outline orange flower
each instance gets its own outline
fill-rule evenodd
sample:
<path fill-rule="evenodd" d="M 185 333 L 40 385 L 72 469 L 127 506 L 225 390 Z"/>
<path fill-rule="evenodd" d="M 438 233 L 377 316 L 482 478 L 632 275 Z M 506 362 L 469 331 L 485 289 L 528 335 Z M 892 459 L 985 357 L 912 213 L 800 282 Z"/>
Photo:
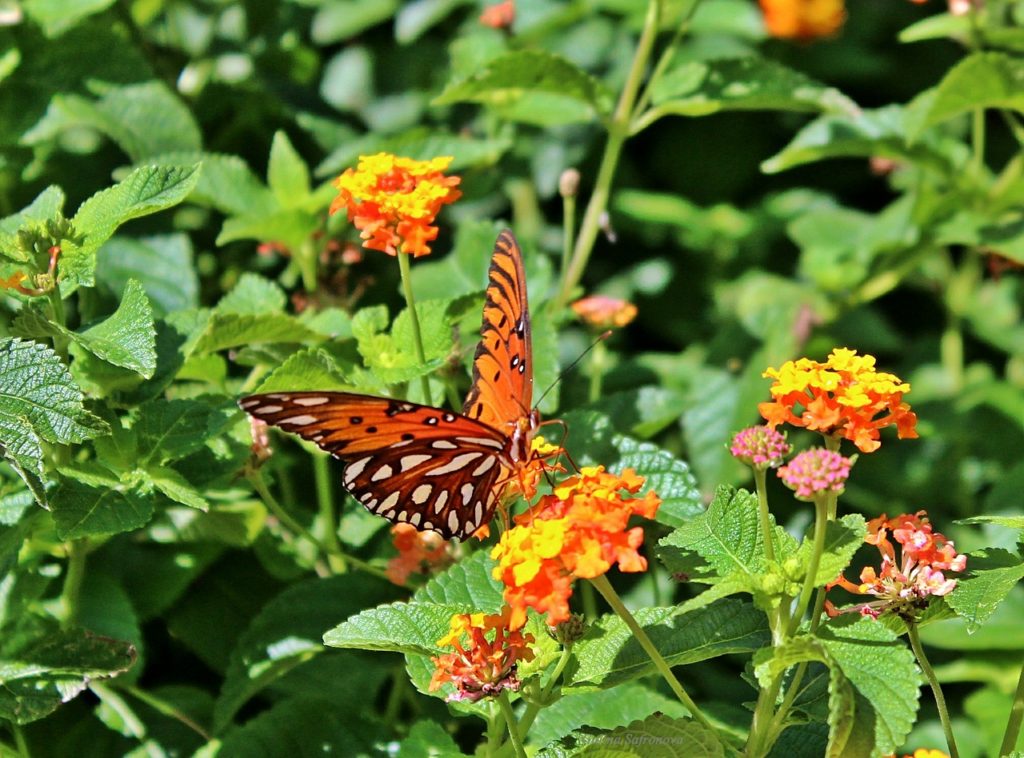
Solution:
<path fill-rule="evenodd" d="M 836 33 L 844 23 L 846 16 L 843 0 L 759 0 L 768 32 L 772 36 L 780 38 L 807 40 L 830 36 Z"/>
<path fill-rule="evenodd" d="M 459 177 L 446 177 L 443 173 L 453 159 L 449 156 L 422 161 L 381 153 L 372 156 L 361 156 L 357 169 L 349 168 L 335 181 L 340 193 L 330 206 L 331 214 L 345 207 L 349 219 L 360 231 L 364 247 L 395 255 L 399 252 L 420 256 L 430 254 L 428 243 L 436 238 L 438 230 L 433 223 L 442 206 L 453 202 L 462 195 L 455 187 L 461 182 Z"/>
<path fill-rule="evenodd" d="M 515 5 L 514 0 L 503 0 L 503 1 L 485 8 L 479 19 L 481 24 L 497 29 L 507 28 L 511 26 L 514 21 L 515 15 Z"/>
<path fill-rule="evenodd" d="M 17 272 L 5 279 L 0 279 L 0 289 L 12 289 L 25 294 L 37 294 L 25 287 L 22 283 L 28 276 L 23 272 Z"/>
<path fill-rule="evenodd" d="M 864 568 L 860 575 L 860 584 L 854 584 L 841 575 L 827 586 L 840 586 L 853 594 L 872 595 L 880 599 L 849 608 L 875 618 L 887 611 L 905 614 L 923 606 L 930 596 L 943 596 L 956 589 L 957 579 L 947 578 L 943 572 L 962 572 L 966 566 L 966 556 L 957 552 L 953 542 L 934 530 L 924 510 L 913 514 L 904 514 L 890 519 L 883 515 L 868 522 L 865 542 L 878 547 L 882 560 L 879 572 L 870 566 Z M 830 602 L 826 601 L 827 610 L 831 616 L 840 613 Z M 901 546 L 898 558 L 895 547 L 889 539 L 890 535 Z"/>
<path fill-rule="evenodd" d="M 653 519 L 661 502 L 655 493 L 649 492 L 641 498 L 629 497 L 638 493 L 645 481 L 627 468 L 620 477 L 606 472 L 602 467 L 585 467 L 580 473 L 556 487 L 553 493 L 542 497 L 538 504 L 515 519 L 517 525 L 503 533 L 491 554 L 498 562 L 493 575 L 505 584 L 504 596 L 512 611 L 511 628 L 518 629 L 525 623 L 527 607 L 548 615 L 548 625 L 555 625 L 570 618 L 568 600 L 572 593 L 572 581 L 577 578 L 593 578 L 605 573 L 616 563 L 623 572 L 646 571 L 647 561 L 637 552 L 643 541 L 642 527 L 626 528 L 632 514 Z"/>
<path fill-rule="evenodd" d="M 410 575 L 417 573 L 425 575 L 436 573 L 454 562 L 447 542 L 436 531 L 419 531 L 408 523 L 397 523 L 391 529 L 393 544 L 399 554 L 390 560 L 386 569 L 387 579 L 398 585 L 405 585 Z"/>
<path fill-rule="evenodd" d="M 512 630 L 509 624 L 511 609 L 505 606 L 500 614 L 488 615 L 481 613 L 455 615 L 451 618 L 449 634 L 436 642 L 439 646 L 454 647 L 456 652 L 432 657 L 435 668 L 429 687 L 429 691 L 437 691 L 446 681 L 454 684 L 457 691 L 446 699 L 450 701 L 464 700 L 474 702 L 484 697 L 498 695 L 504 690 L 518 691 L 520 684 L 516 672 L 518 660 L 531 661 L 535 652 L 528 646 L 536 640 L 532 635 Z M 463 647 L 463 639 L 468 636 L 468 643 Z"/>
<path fill-rule="evenodd" d="M 589 326 L 602 330 L 614 327 L 621 328 L 632 322 L 637 316 L 637 307 L 628 301 L 601 295 L 593 295 L 580 299 L 572 304 L 572 309 L 580 320 Z"/>
<path fill-rule="evenodd" d="M 770 368 L 762 374 L 775 380 L 770 389 L 774 401 L 759 404 L 759 411 L 771 428 L 785 422 L 830 436 L 843 437 L 853 442 L 860 451 L 867 453 L 880 448 L 879 429 L 895 424 L 899 439 L 917 438 L 916 416 L 902 399 L 903 394 L 910 391 L 910 386 L 894 375 L 875 371 L 875 357 L 869 355 L 859 356 L 854 350 L 837 347 L 823 364 L 806 358 L 787 362 L 778 369 Z"/>

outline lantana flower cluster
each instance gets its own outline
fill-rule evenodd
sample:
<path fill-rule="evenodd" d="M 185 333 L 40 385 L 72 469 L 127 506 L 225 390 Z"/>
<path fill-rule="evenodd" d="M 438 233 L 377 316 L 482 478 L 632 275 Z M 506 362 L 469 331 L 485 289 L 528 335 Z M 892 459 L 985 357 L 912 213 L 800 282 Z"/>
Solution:
<path fill-rule="evenodd" d="M 887 611 L 901 613 L 921 607 L 930 597 L 947 595 L 956 587 L 957 579 L 946 576 L 946 572 L 962 572 L 966 566 L 966 555 L 956 553 L 954 542 L 933 529 L 925 511 L 921 510 L 914 514 L 905 514 L 890 518 L 884 515 L 869 521 L 865 542 L 877 546 L 883 558 L 879 572 L 869 565 L 861 571 L 859 584 L 852 583 L 842 575 L 829 586 L 840 586 L 854 594 L 871 595 L 879 599 L 855 607 L 863 615 L 877 617 Z M 830 602 L 825 607 L 832 616 L 838 612 Z M 899 556 L 892 540 L 900 546 Z"/>
<path fill-rule="evenodd" d="M 746 428 L 734 434 L 729 448 L 731 455 L 741 462 L 749 466 L 760 469 L 775 468 L 781 465 L 792 449 L 786 439 L 785 435 L 770 427 L 763 425 L 759 425 Z"/>
<path fill-rule="evenodd" d="M 768 33 L 775 37 L 806 41 L 834 35 L 842 26 L 846 17 L 844 0 L 759 0 Z"/>
<path fill-rule="evenodd" d="M 543 496 L 536 505 L 515 519 L 515 526 L 503 533 L 491 556 L 499 562 L 493 575 L 505 585 L 504 596 L 511 609 L 511 628 L 518 629 L 525 623 L 527 607 L 546 614 L 550 626 L 568 620 L 573 579 L 594 578 L 605 573 L 615 564 L 624 572 L 646 571 L 647 561 L 638 551 L 643 541 L 642 527 L 626 528 L 633 514 L 653 519 L 662 501 L 651 491 L 640 497 L 634 497 L 644 485 L 644 479 L 628 468 L 619 477 L 599 467 L 583 467 L 579 474 L 556 486 L 553 493 Z"/>
<path fill-rule="evenodd" d="M 431 575 L 439 572 L 451 564 L 454 559 L 449 542 L 443 539 L 439 533 L 432 531 L 419 531 L 413 526 L 407 523 L 399 523 L 392 526 L 391 531 L 393 544 L 399 555 L 390 560 L 386 568 L 387 579 L 402 587 L 413 574 Z"/>
<path fill-rule="evenodd" d="M 480 613 L 454 615 L 451 620 L 449 633 L 437 642 L 438 646 L 455 648 L 454 652 L 431 658 L 435 668 L 429 687 L 429 691 L 436 691 L 449 681 L 456 686 L 456 692 L 448 697 L 449 701 L 477 701 L 484 697 L 497 695 L 504 690 L 517 691 L 521 683 L 517 675 L 518 661 L 531 661 L 535 656 L 530 645 L 536 641 L 533 635 L 511 628 L 510 620 L 512 611 L 507 605 L 501 613 L 488 615 Z"/>
<path fill-rule="evenodd" d="M 778 472 L 779 477 L 787 487 L 793 490 L 798 500 L 812 501 L 820 495 L 829 494 L 839 495 L 844 491 L 846 482 L 849 476 L 853 460 L 833 451 L 822 448 L 811 448 L 796 455 L 787 465 L 780 468 Z"/>
<path fill-rule="evenodd" d="M 344 208 L 350 220 L 360 232 L 364 247 L 381 251 L 393 256 L 399 252 L 411 254 L 416 257 L 429 254 L 431 249 L 427 244 L 436 238 L 438 230 L 433 223 L 442 206 L 454 202 L 462 195 L 457 188 L 461 178 L 443 175 L 453 159 L 449 157 L 437 157 L 425 162 L 384 153 L 371 156 L 361 156 L 357 167 L 348 169 L 334 182 L 340 193 L 331 204 L 330 212 L 334 213 Z"/>
<path fill-rule="evenodd" d="M 634 320 L 639 313 L 636 305 L 621 299 L 603 295 L 590 295 L 572 303 L 571 307 L 576 316 L 586 325 L 600 330 L 625 327 Z"/>
<path fill-rule="evenodd" d="M 868 355 L 858 356 L 855 350 L 836 348 L 824 363 L 805 358 L 787 362 L 778 369 L 770 368 L 762 374 L 775 380 L 770 389 L 773 401 L 759 404 L 759 411 L 770 427 L 785 423 L 852 441 L 861 452 L 872 452 L 880 448 L 879 429 L 895 424 L 899 439 L 916 438 L 916 416 L 902 397 L 910 390 L 910 385 L 892 374 L 875 370 L 875 357 Z"/>

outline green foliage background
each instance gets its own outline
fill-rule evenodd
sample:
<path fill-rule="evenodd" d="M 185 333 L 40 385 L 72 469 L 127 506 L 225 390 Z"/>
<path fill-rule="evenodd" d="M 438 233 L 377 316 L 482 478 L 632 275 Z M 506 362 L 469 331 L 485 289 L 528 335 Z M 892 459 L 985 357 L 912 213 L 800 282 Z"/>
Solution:
<path fill-rule="evenodd" d="M 285 745 L 343 744 L 345 753 L 379 753 L 398 740 L 405 755 L 471 752 L 480 726 L 422 693 L 437 624 L 495 592 L 479 553 L 417 593 L 423 638 L 375 645 L 408 656 L 365 652 L 359 613 L 410 594 L 358 569 L 342 573 L 268 508 L 241 473 L 249 457 L 248 425 L 233 403 L 243 391 L 343 387 L 422 399 L 419 378 L 429 373 L 434 397 L 464 392 L 489 257 L 497 230 L 511 224 L 526 251 L 540 388 L 546 387 L 592 338 L 566 315 L 563 295 L 603 292 L 636 302 L 640 316 L 558 385 L 541 410 L 569 420 L 569 449 L 583 462 L 637 466 L 667 502 L 646 543 L 673 532 L 652 578 L 620 585 L 627 602 L 656 614 L 701 595 L 673 580 L 672 545 L 689 548 L 718 485 L 750 486 L 724 446 L 733 431 L 754 422 L 768 386 L 760 372 L 802 354 L 821 360 L 835 345 L 856 348 L 911 383 L 921 440 L 900 442 L 885 432 L 881 451 L 859 457 L 842 509 L 871 516 L 927 509 L 936 525 L 993 573 L 955 608 L 961 616 L 923 629 L 963 734 L 962 755 L 993 755 L 1002 735 L 1024 643 L 1016 522 L 957 524 L 958 519 L 1020 513 L 1024 477 L 1023 187 L 1024 5 L 993 1 L 978 27 L 932 4 L 856 2 L 840 35 L 808 44 L 767 39 L 758 7 L 747 0 L 704 0 L 684 28 L 690 2 L 664 2 L 657 51 L 686 28 L 620 158 L 608 205 L 609 221 L 579 282 L 563 293 L 561 172 L 580 170 L 580 213 L 596 181 L 616 97 L 626 78 L 646 10 L 643 2 L 519 0 L 512 34 L 481 26 L 479 5 L 465 0 L 27 1 L 5 6 L 0 43 L 0 275 L 46 268 L 42 249 L 26 249 L 17 236 L 63 214 L 75 231 L 61 238 L 60 295 L 0 298 L 0 433 L 6 460 L 0 472 L 0 721 L 11 725 L 5 742 L 27 755 L 110 754 L 274 754 Z M 394 261 L 369 250 L 356 262 L 341 253 L 357 236 L 341 216 L 327 217 L 332 178 L 363 155 L 383 150 L 418 158 L 452 155 L 465 197 L 443 212 L 435 253 L 411 266 L 428 363 L 416 361 Z M 614 729 L 661 711 L 645 728 L 701 743 L 663 687 L 617 663 L 621 648 L 594 649 L 569 681 L 580 692 L 542 711 L 530 744 L 568 752 L 580 728 Z M 386 529 L 339 489 L 340 467 L 277 437 L 266 478 L 300 526 L 378 569 L 392 553 Z M 682 679 L 722 722 L 740 730 L 768 659 L 744 666 L 766 635 L 746 599 L 695 603 L 709 628 L 732 623 L 736 641 L 706 654 L 697 619 L 670 657 Z M 903 663 L 904 695 L 867 749 L 942 744 L 932 707 L 908 702 L 917 675 Z M 819 695 L 775 750 L 793 755 L 821 754 L 827 683 L 821 674 Z M 812 515 L 775 490 L 776 520 L 799 535 Z M 840 660 L 842 628 L 830 645 L 791 651 L 789 660 Z M 341 650 L 323 648 L 321 636 L 334 627 Z M 337 529 L 321 504 L 339 508 Z"/>

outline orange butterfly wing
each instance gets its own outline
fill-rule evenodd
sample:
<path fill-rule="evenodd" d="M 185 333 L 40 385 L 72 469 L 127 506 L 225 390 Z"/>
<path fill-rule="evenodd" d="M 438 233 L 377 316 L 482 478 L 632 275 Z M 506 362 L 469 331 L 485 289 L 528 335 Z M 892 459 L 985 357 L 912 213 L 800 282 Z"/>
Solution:
<path fill-rule="evenodd" d="M 490 427 L 459 414 L 400 400 L 340 392 L 283 392 L 246 396 L 239 401 L 241 407 L 252 416 L 313 442 L 347 464 L 343 476 L 343 484 L 365 507 L 393 522 L 406 522 L 421 530 L 433 529 L 447 538 L 469 536 L 490 519 L 509 478 L 506 437 Z"/>
<path fill-rule="evenodd" d="M 525 276 L 520 248 L 511 231 L 505 230 L 498 237 L 491 262 L 481 330 L 481 338 L 474 357 L 472 385 L 463 408 L 464 414 L 507 434 L 518 420 L 529 416 L 532 408 L 533 370 L 531 334 Z"/>

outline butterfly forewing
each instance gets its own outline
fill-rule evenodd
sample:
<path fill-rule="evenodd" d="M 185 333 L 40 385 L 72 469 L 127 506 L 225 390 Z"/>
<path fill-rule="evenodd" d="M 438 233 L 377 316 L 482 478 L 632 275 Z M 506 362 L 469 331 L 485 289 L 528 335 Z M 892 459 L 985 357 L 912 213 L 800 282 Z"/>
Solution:
<path fill-rule="evenodd" d="M 399 400 L 339 392 L 284 392 L 248 396 L 239 401 L 242 408 L 253 416 L 313 442 L 347 464 L 343 476 L 344 485 L 366 508 L 394 522 L 407 522 L 419 529 L 432 529 L 446 537 L 464 538 L 489 521 L 509 477 L 504 436 L 486 425 L 456 413 Z"/>
<path fill-rule="evenodd" d="M 526 284 L 520 247 L 510 231 L 505 230 L 498 237 L 491 262 L 481 330 L 481 338 L 474 357 L 472 386 L 463 408 L 463 413 L 507 434 L 511 424 L 528 415 L 532 407 L 533 362 Z"/>

